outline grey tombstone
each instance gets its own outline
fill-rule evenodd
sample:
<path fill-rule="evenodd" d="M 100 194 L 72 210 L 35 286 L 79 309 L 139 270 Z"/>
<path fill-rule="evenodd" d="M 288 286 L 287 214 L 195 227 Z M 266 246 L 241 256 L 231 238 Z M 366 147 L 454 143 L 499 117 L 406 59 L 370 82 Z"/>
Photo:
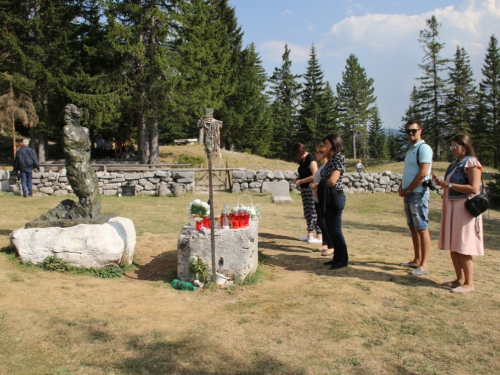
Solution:
<path fill-rule="evenodd" d="M 289 182 L 285 180 L 279 180 L 277 181 L 273 181 L 269 183 L 270 191 L 273 197 L 273 203 L 294 203 L 289 193 Z"/>

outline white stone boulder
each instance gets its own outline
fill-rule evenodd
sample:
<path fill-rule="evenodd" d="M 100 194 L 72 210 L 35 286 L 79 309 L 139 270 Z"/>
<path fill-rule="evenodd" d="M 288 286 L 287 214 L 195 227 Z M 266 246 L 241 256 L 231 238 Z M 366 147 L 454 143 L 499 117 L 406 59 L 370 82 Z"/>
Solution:
<path fill-rule="evenodd" d="M 122 217 L 115 217 L 103 224 L 82 224 L 70 227 L 24 228 L 13 231 L 10 235 L 11 247 L 15 249 L 23 261 L 38 264 L 43 262 L 47 257 L 54 256 L 63 260 L 70 265 L 86 268 L 101 268 L 112 265 L 131 264 L 136 244 L 136 231 L 132 220 Z"/>

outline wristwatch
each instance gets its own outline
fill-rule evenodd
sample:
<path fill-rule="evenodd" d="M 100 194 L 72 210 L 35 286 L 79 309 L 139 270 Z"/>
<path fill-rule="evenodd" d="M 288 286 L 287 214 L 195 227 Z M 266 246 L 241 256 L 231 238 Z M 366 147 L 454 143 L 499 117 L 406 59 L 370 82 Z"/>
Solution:
<path fill-rule="evenodd" d="M 449 190 L 450 189 L 453 187 L 453 183 L 449 183 L 448 186 Z"/>
<path fill-rule="evenodd" d="M 406 189 L 406 193 L 409 195 L 412 193 L 409 189 Z"/>

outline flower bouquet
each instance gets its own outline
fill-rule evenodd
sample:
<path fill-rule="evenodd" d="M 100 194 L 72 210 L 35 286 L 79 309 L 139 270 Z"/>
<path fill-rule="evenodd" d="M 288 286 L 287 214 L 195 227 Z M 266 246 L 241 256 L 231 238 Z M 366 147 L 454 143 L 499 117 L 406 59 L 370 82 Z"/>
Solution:
<path fill-rule="evenodd" d="M 206 215 L 210 215 L 210 207 L 207 203 L 200 200 L 200 199 L 196 199 L 190 203 L 188 207 L 188 214 L 193 215 L 197 215 L 201 218 Z"/>

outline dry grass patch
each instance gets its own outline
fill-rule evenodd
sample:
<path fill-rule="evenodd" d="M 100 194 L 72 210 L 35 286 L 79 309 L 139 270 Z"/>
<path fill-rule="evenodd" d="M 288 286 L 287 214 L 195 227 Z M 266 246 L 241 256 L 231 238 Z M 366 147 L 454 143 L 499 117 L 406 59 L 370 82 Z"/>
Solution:
<path fill-rule="evenodd" d="M 317 246 L 295 240 L 306 231 L 299 195 L 292 195 L 294 204 L 274 205 L 266 195 L 253 195 L 254 204 L 261 204 L 263 216 L 259 223 L 259 249 L 261 253 L 263 274 L 261 283 L 231 289 L 185 292 L 172 289 L 169 283 L 175 275 L 177 238 L 187 218 L 186 207 L 194 197 L 190 195 L 177 198 L 137 197 L 102 197 L 104 212 L 115 212 L 134 221 L 138 235 L 135 259 L 136 267 L 120 279 L 108 280 L 49 272 L 21 265 L 8 250 L 10 232 L 55 206 L 60 199 L 52 197 L 25 199 L 6 194 L 0 197 L 0 283 L 0 374 L 375 374 L 491 374 L 500 372 L 499 318 L 500 212 L 491 210 L 486 217 L 486 256 L 476 259 L 476 294 L 456 296 L 438 285 L 453 276 L 448 253 L 437 249 L 441 198 L 433 195 L 431 201 L 431 276 L 423 278 L 412 277 L 397 264 L 411 259 L 412 248 L 399 196 L 391 194 L 374 195 L 370 194 L 348 195 L 344 219 L 344 228 L 351 259 L 350 268 L 333 272 L 323 265 L 324 257 L 311 251 Z M 237 195 L 219 192 L 214 199 L 217 210 L 225 203 L 236 204 Z"/>

